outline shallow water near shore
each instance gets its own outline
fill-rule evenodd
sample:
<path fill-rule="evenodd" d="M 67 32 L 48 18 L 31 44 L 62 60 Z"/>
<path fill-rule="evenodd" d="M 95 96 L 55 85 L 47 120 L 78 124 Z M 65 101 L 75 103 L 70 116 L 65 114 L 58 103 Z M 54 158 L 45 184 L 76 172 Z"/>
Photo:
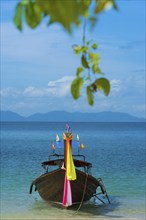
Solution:
<path fill-rule="evenodd" d="M 33 194 L 29 196 L 29 188 L 32 181 L 42 173 L 41 162 L 47 160 L 50 150 L 51 144 L 57 134 L 61 137 L 65 129 L 65 123 L 30 122 L 18 123 L 1 123 L 1 219 L 66 219 L 102 219 L 145 219 L 145 123 L 70 123 L 74 135 L 79 134 L 81 142 L 86 146 L 82 153 L 86 156 L 86 160 L 93 164 L 92 173 L 93 176 L 102 178 L 106 187 L 111 203 L 102 204 L 100 201 L 93 199 L 87 203 L 86 202 L 77 213 L 78 206 L 68 209 L 57 208 L 46 202 L 41 199 L 37 192 L 33 192 Z"/>

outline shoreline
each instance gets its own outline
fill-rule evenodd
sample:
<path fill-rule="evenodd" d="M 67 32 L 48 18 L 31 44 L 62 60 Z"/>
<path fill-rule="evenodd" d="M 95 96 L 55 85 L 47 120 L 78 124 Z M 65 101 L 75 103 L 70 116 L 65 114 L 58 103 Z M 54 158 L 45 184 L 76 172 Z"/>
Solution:
<path fill-rule="evenodd" d="M 41 209 L 38 215 L 38 212 L 34 213 L 28 212 L 30 213 L 18 212 L 20 213 L 5 214 L 1 214 L 0 217 L 1 220 L 35 220 L 62 220 L 60 219 L 67 220 L 88 220 L 96 219 L 101 220 L 112 220 L 110 219 L 119 220 L 145 220 L 145 218 L 146 216 L 140 216 L 134 217 L 118 215 L 111 214 L 105 215 L 87 215 L 86 217 L 86 213 L 80 212 L 78 213 L 75 211 L 71 213 L 68 212 L 68 210 L 63 210 L 63 212 L 57 212 L 53 214 L 51 213 L 49 214 L 48 212 L 43 214 Z M 56 213 L 56 217 L 54 216 Z"/>

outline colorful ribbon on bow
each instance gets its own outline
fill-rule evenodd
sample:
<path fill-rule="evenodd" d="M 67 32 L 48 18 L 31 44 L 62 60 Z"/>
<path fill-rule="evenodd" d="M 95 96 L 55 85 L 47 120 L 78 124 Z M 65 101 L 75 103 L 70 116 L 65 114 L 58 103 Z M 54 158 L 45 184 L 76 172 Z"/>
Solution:
<path fill-rule="evenodd" d="M 65 148 L 66 152 L 65 151 L 66 155 L 66 170 L 64 183 L 64 187 L 63 200 L 62 202 L 64 206 L 71 206 L 72 204 L 72 196 L 71 185 L 70 181 L 75 180 L 76 178 L 76 173 L 74 164 L 72 156 L 71 145 L 70 147 L 70 142 L 72 139 L 72 134 L 70 133 L 66 134 L 68 135 L 64 134 L 63 135 L 65 141 L 66 139 L 66 144 Z"/>

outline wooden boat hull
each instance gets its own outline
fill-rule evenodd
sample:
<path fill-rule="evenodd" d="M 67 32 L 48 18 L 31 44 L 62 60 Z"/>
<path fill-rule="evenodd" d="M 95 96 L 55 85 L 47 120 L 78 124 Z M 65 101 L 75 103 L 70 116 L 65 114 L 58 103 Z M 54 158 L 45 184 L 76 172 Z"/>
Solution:
<path fill-rule="evenodd" d="M 40 195 L 44 200 L 62 205 L 63 194 L 64 186 L 65 171 L 62 169 L 58 169 L 54 171 L 52 171 L 42 175 L 32 182 L 32 185 L 35 185 Z M 99 186 L 99 182 L 92 176 L 81 171 L 76 169 L 77 180 L 71 181 L 72 197 L 72 199 L 73 205 L 79 203 L 83 200 L 84 202 L 90 200 L 96 192 L 96 188 Z"/>

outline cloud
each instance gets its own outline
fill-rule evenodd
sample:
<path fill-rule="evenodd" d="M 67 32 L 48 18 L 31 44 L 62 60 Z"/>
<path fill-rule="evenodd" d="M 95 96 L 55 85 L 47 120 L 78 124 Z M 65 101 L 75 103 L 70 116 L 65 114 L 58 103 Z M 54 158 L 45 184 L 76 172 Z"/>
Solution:
<path fill-rule="evenodd" d="M 57 97 L 63 96 L 70 95 L 70 89 L 71 83 L 74 78 L 75 77 L 69 76 L 65 76 L 57 80 L 51 81 L 48 82 L 48 87 L 47 91 L 56 97 L 59 96 Z"/>
<path fill-rule="evenodd" d="M 111 87 L 111 91 L 112 93 L 116 93 L 120 91 L 121 91 L 121 87 L 122 81 L 118 79 L 113 79 L 113 81 L 112 79 L 110 83 Z"/>
<path fill-rule="evenodd" d="M 73 79 L 74 78 L 69 76 L 65 76 L 60 79 L 52 81 L 49 81 L 48 84 L 49 87 L 54 87 L 55 85 L 55 87 L 61 84 L 67 83 L 71 83 L 71 82 Z"/>
<path fill-rule="evenodd" d="M 30 87 L 25 88 L 22 94 L 25 96 L 30 97 L 40 97 L 48 95 L 47 94 L 47 89 L 41 88 L 36 88 L 32 86 L 28 86 Z"/>
<path fill-rule="evenodd" d="M 18 97 L 21 93 L 18 89 L 14 88 L 4 88 L 0 90 L 0 93 L 1 97 L 5 98 L 6 97 Z"/>
<path fill-rule="evenodd" d="M 57 80 L 51 81 L 48 82 L 48 87 L 42 88 L 43 87 L 39 87 L 29 86 L 23 89 L 18 89 L 10 87 L 9 88 L 5 88 L 1 89 L 0 93 L 2 97 L 18 97 L 20 96 L 24 98 L 27 97 L 35 97 L 33 98 L 47 97 L 51 95 L 53 97 L 61 97 L 70 96 L 70 89 L 71 83 L 74 78 L 75 77 L 69 76 L 65 76 Z"/>
<path fill-rule="evenodd" d="M 47 87 L 41 87 L 29 86 L 23 89 L 9 88 L 5 88 L 1 90 L 1 95 L 2 99 L 1 103 L 2 105 L 2 109 L 8 110 L 12 110 L 22 114 L 32 114 L 38 112 L 44 112 L 56 110 L 64 110 L 71 111 L 88 112 L 111 111 L 118 111 L 125 112 L 142 117 L 145 115 L 145 79 L 141 76 L 132 76 L 127 78 L 119 79 L 115 78 L 111 80 L 111 92 L 107 98 L 100 92 L 94 93 L 94 106 L 92 107 L 87 104 L 87 99 L 85 90 L 83 88 L 81 97 L 76 101 L 74 101 L 70 93 L 70 84 L 74 77 L 65 76 L 56 80 L 49 81 Z"/>

